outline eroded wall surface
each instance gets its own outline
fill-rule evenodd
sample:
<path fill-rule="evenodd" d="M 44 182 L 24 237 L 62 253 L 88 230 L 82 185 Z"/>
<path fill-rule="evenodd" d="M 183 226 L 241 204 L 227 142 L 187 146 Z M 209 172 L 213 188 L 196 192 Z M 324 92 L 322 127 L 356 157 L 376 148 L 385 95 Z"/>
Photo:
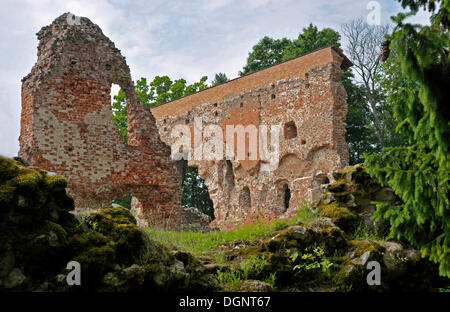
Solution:
<path fill-rule="evenodd" d="M 120 52 L 102 32 L 99 27 L 86 18 L 69 20 L 67 14 L 63 14 L 50 25 L 41 29 L 37 35 L 39 40 L 37 61 L 32 70 L 22 81 L 22 112 L 19 156 L 27 160 L 31 164 L 62 175 L 68 179 L 68 191 L 74 198 L 77 209 L 96 209 L 115 199 L 128 195 L 133 195 L 132 205 L 138 212 L 138 219 L 141 224 L 175 227 L 183 216 L 181 208 L 181 171 L 170 157 L 170 148 L 160 140 L 154 118 L 149 110 L 140 103 L 135 94 L 129 68 Z M 110 94 L 112 84 L 118 84 L 126 94 L 128 117 L 128 145 L 124 144 L 113 121 Z"/>
<path fill-rule="evenodd" d="M 297 58 L 160 106 L 152 108 L 162 140 L 173 147 L 177 144 L 178 137 L 171 134 L 176 125 L 185 125 L 191 130 L 191 148 L 197 147 L 200 142 L 208 142 L 214 135 L 194 139 L 194 129 L 199 127 L 198 122 L 194 128 L 195 119 L 201 118 L 201 128 L 205 129 L 210 125 L 218 125 L 222 128 L 224 146 L 227 142 L 226 125 L 254 126 L 258 128 L 263 125 L 268 126 L 279 125 L 281 129 L 279 140 L 278 166 L 273 170 L 266 170 L 267 164 L 259 152 L 257 156 L 248 154 L 249 143 L 247 138 L 245 159 L 227 159 L 225 145 L 223 159 L 189 159 L 189 165 L 198 167 L 200 175 L 205 181 L 214 205 L 215 219 L 212 225 L 222 228 L 227 228 L 259 218 L 268 219 L 292 215 L 302 202 L 314 199 L 313 186 L 324 179 L 332 179 L 331 172 L 348 164 L 348 149 L 345 140 L 345 122 L 347 111 L 346 92 L 341 82 L 341 69 L 351 66 L 351 62 L 336 48 L 328 47 Z"/>

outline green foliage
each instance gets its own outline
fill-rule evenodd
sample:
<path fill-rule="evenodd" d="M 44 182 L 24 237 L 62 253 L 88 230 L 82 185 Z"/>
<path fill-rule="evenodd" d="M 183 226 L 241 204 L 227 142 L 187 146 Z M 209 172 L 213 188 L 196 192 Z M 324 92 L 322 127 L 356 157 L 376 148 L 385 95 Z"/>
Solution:
<path fill-rule="evenodd" d="M 303 28 L 297 39 L 292 41 L 286 48 L 284 52 L 282 60 L 285 61 L 321 48 L 332 45 L 340 48 L 340 42 L 339 44 L 340 37 L 339 33 L 330 28 L 325 28 L 319 31 L 319 29 L 311 23 L 307 28 Z"/>
<path fill-rule="evenodd" d="M 354 165 L 363 161 L 363 155 L 366 153 L 372 153 L 379 149 L 379 144 L 375 128 L 372 122 L 371 114 L 367 105 L 367 91 L 363 86 L 355 84 L 352 80 L 354 76 L 350 70 L 345 70 L 342 75 L 342 81 L 347 93 L 348 99 L 347 97 L 348 110 L 346 122 L 346 139 L 349 149 L 349 161 L 350 165 Z"/>
<path fill-rule="evenodd" d="M 79 226 L 81 226 L 83 224 L 87 226 L 91 231 L 96 231 L 96 230 L 98 226 L 98 221 L 93 221 L 92 217 L 89 215 L 85 213 L 79 213 L 79 216 L 81 220 Z"/>
<path fill-rule="evenodd" d="M 120 89 L 117 95 L 113 95 L 112 110 L 112 118 L 117 127 L 118 131 L 121 136 L 124 143 L 126 144 L 127 142 L 128 116 L 126 108 L 126 97 L 124 92 Z"/>
<path fill-rule="evenodd" d="M 205 89 L 208 87 L 205 83 L 208 77 L 203 76 L 200 81 L 190 85 L 186 85 L 186 80 L 182 79 L 175 80 L 174 82 L 167 76 L 156 76 L 154 80 L 150 84 L 150 91 L 155 93 L 154 101 L 151 102 L 143 103 L 149 106 L 154 107 L 167 102 L 175 100 L 181 97 L 186 96 Z"/>
<path fill-rule="evenodd" d="M 289 257 L 289 263 L 296 275 L 304 277 L 307 276 L 313 276 L 316 274 L 321 274 L 327 277 L 331 277 L 331 268 L 336 265 L 328 259 L 325 255 L 323 248 L 319 246 L 313 246 L 315 247 L 306 248 L 303 253 L 299 254 L 298 252 L 287 249 L 286 251 Z"/>
<path fill-rule="evenodd" d="M 267 262 L 264 255 L 260 256 L 252 256 L 243 261 L 240 265 L 240 270 L 241 268 L 242 272 L 243 279 L 254 278 L 258 277 L 262 272 L 264 268 L 267 264 Z"/>
<path fill-rule="evenodd" d="M 203 179 L 199 176 L 197 167 L 191 167 L 187 165 L 187 160 L 183 160 L 185 168 L 184 172 L 183 181 L 182 205 L 188 207 L 194 207 L 203 213 L 207 214 L 214 220 L 214 214 L 213 203 L 210 198 L 208 190 L 205 184 Z"/>
<path fill-rule="evenodd" d="M 231 291 L 235 291 L 242 280 L 243 280 L 241 271 L 239 270 L 232 269 L 228 271 L 222 271 L 220 268 L 217 272 L 217 278 L 219 285 L 217 286 L 220 286 L 227 290 Z"/>
<path fill-rule="evenodd" d="M 219 251 L 215 253 L 214 252 L 213 258 L 213 262 L 218 264 L 222 264 L 226 262 L 227 260 L 226 256 L 225 255 L 224 251 Z"/>
<path fill-rule="evenodd" d="M 384 135 L 385 147 L 408 146 L 408 136 L 397 131 L 396 128 L 400 120 L 397 119 L 394 114 L 394 109 L 395 103 L 399 101 L 406 102 L 409 94 L 413 93 L 417 95 L 419 91 L 419 86 L 415 81 L 402 74 L 400 61 L 397 55 L 397 50 L 391 49 L 389 58 L 380 66 L 384 74 L 377 77 L 380 87 L 380 93 L 384 95 L 384 99 L 380 108 L 383 117 Z"/>
<path fill-rule="evenodd" d="M 264 282 L 268 283 L 269 284 L 273 286 L 271 287 L 275 287 L 277 278 L 277 273 L 275 272 L 273 272 L 269 274 L 264 280 Z"/>
<path fill-rule="evenodd" d="M 420 7 L 423 7 L 424 10 L 428 10 L 429 12 L 433 12 L 438 11 L 431 18 L 434 24 L 440 24 L 448 29 L 450 28 L 450 14 L 448 9 L 450 6 L 449 0 L 398 0 L 401 4 L 403 8 L 409 7 L 413 13 L 417 13 Z"/>
<path fill-rule="evenodd" d="M 450 134 L 448 106 L 448 87 L 450 83 L 450 42 L 448 18 L 450 11 L 449 1 L 434 1 L 442 6 L 432 17 L 430 26 L 414 25 L 405 23 L 404 19 L 416 11 L 418 5 L 427 5 L 426 1 L 405 1 L 403 5 L 412 7 L 413 12 L 408 14 L 401 13 L 392 18 L 397 25 L 390 37 L 391 43 L 390 47 L 395 51 L 401 68 L 402 76 L 414 82 L 418 88 L 411 89 L 406 87 L 391 95 L 395 117 L 401 121 L 397 130 L 408 136 L 411 146 L 387 149 L 385 154 L 371 156 L 366 158 L 369 173 L 375 176 L 381 184 L 390 186 L 405 204 L 392 207 L 380 205 L 376 213 L 377 218 L 385 217 L 391 221 L 391 236 L 398 238 L 405 238 L 422 251 L 422 256 L 428 256 L 431 261 L 439 263 L 440 275 L 450 277 L 450 216 L 449 185 L 450 167 L 449 154 Z"/>
<path fill-rule="evenodd" d="M 216 86 L 218 85 L 226 82 L 230 80 L 229 79 L 226 75 L 225 73 L 216 73 L 214 79 L 212 82 L 211 86 Z"/>
<path fill-rule="evenodd" d="M 127 195 L 122 198 L 116 199 L 112 201 L 111 200 L 111 204 L 117 204 L 128 209 L 132 208 L 131 207 L 131 195 Z"/>
<path fill-rule="evenodd" d="M 296 210 L 296 218 L 297 220 L 302 222 L 306 222 L 317 217 L 317 213 L 315 213 L 308 207 L 308 203 L 305 201 L 304 201 L 300 204 L 300 208 Z"/>
<path fill-rule="evenodd" d="M 367 227 L 363 221 L 361 221 L 356 227 L 353 234 L 353 239 L 355 240 L 359 240 L 380 241 L 386 241 L 389 237 L 383 233 L 381 233 L 379 229 L 376 227 L 372 230 Z"/>
<path fill-rule="evenodd" d="M 276 277 L 276 272 L 273 272 L 267 275 L 265 274 L 264 269 L 268 264 L 268 263 L 264 255 L 259 255 L 255 256 L 251 256 L 240 263 L 239 268 L 233 268 L 226 270 L 221 269 L 217 270 L 217 279 L 220 285 L 224 289 L 229 291 L 233 291 L 237 290 L 240 283 L 245 280 L 252 279 L 259 279 L 263 280 L 269 284 L 275 287 Z"/>
<path fill-rule="evenodd" d="M 283 60 L 284 53 L 287 46 L 291 44 L 290 40 L 286 38 L 278 39 L 273 39 L 265 35 L 256 45 L 253 46 L 252 50 L 249 54 L 247 59 L 247 63 L 244 67 L 242 71 L 239 72 L 240 77 L 251 73 L 279 63 Z"/>

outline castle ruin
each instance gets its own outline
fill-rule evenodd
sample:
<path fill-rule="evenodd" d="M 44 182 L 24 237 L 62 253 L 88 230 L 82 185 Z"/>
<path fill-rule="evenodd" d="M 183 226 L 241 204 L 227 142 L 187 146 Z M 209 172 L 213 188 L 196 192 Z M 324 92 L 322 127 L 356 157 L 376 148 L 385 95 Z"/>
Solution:
<path fill-rule="evenodd" d="M 171 131 L 178 125 L 185 125 L 194 130 L 194 118 L 201 118 L 203 125 L 217 125 L 225 131 L 227 125 L 259 126 L 264 125 L 279 125 L 281 130 L 279 139 L 278 166 L 273 170 L 265 170 L 268 164 L 259 153 L 251 156 L 246 148 L 245 159 L 224 159 L 219 160 L 189 159 L 189 165 L 198 167 L 200 176 L 204 179 L 214 205 L 215 217 L 212 226 L 224 229 L 259 218 L 268 219 L 292 215 L 302 202 L 314 199 L 313 186 L 321 179 L 332 179 L 330 172 L 348 165 L 348 150 L 345 140 L 346 92 L 341 81 L 341 71 L 353 64 L 336 47 L 327 47 L 268 68 L 151 109 L 145 107 L 137 100 L 129 68 L 120 52 L 95 23 L 82 17 L 77 24 L 69 23 L 67 12 L 38 32 L 38 58 L 30 74 L 23 79 L 20 148 L 19 156 L 27 160 L 30 164 L 65 176 L 68 181 L 68 191 L 74 198 L 77 209 L 94 209 L 127 195 L 132 195 L 132 208 L 138 210 L 139 224 L 176 228 L 186 216 L 181 206 L 182 162 L 171 159 L 171 147 L 176 143 Z M 110 96 L 111 84 L 118 84 L 126 94 L 128 119 L 128 145 L 124 144 L 112 119 Z M 192 140 L 192 147 L 199 143 Z"/>

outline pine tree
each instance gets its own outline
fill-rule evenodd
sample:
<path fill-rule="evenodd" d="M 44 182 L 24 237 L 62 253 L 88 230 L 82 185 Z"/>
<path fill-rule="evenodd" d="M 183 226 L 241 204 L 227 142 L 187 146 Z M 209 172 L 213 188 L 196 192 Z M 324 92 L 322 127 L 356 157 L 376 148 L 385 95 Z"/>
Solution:
<path fill-rule="evenodd" d="M 397 238 L 404 238 L 421 250 L 422 256 L 426 256 L 432 261 L 439 264 L 440 275 L 450 277 L 450 225 L 449 184 L 450 168 L 449 155 L 450 133 L 448 104 L 450 80 L 450 1 L 401 0 L 402 6 L 411 8 L 411 12 L 399 14 L 392 18 L 396 26 L 389 38 L 390 48 L 395 50 L 401 66 L 402 75 L 413 82 L 418 88 L 399 87 L 396 93 L 390 96 L 394 106 L 394 115 L 400 121 L 397 130 L 408 136 L 411 145 L 407 147 L 386 148 L 385 154 L 367 156 L 365 163 L 370 173 L 379 179 L 382 184 L 392 187 L 396 194 L 403 200 L 403 204 L 393 207 L 379 205 L 375 216 L 388 218 L 391 223 L 391 235 Z M 421 6 L 433 12 L 430 26 L 414 25 L 405 22 L 405 18 L 416 13 Z"/>

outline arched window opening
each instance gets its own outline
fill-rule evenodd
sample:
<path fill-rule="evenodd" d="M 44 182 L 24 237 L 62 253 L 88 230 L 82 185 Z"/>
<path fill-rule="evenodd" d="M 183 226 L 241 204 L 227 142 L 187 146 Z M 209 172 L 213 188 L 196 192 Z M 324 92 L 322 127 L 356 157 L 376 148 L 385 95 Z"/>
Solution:
<path fill-rule="evenodd" d="M 277 182 L 277 186 L 276 190 L 277 194 L 277 204 L 275 209 L 279 212 L 282 213 L 286 212 L 290 205 L 291 194 L 291 190 L 289 189 L 288 182 L 284 180 L 282 181 Z"/>
<path fill-rule="evenodd" d="M 291 139 L 297 137 L 297 129 L 294 121 L 290 121 L 284 125 L 284 135 L 285 139 Z"/>
<path fill-rule="evenodd" d="M 125 208 L 130 209 L 131 207 L 131 195 L 127 195 L 121 198 L 115 199 L 110 202 L 110 204 L 114 204 L 119 205 Z"/>
<path fill-rule="evenodd" d="M 239 203 L 241 210 L 245 213 L 249 213 L 251 208 L 251 197 L 249 188 L 247 186 L 242 189 L 242 190 L 239 197 Z"/>
<path fill-rule="evenodd" d="M 289 208 L 291 196 L 291 193 L 289 188 L 286 184 L 285 186 L 284 195 L 284 205 L 285 211 Z"/>

